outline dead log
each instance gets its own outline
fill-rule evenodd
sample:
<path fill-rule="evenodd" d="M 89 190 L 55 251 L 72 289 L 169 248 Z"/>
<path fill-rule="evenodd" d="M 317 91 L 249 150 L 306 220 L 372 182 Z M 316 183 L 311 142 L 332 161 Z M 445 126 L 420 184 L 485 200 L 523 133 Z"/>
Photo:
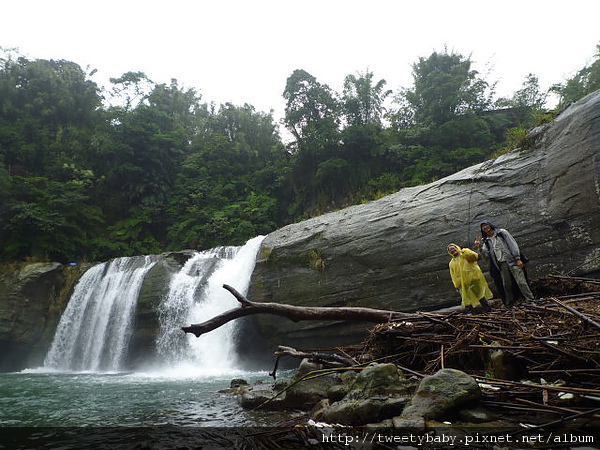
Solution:
<path fill-rule="evenodd" d="M 285 317 L 295 322 L 307 320 L 329 320 L 352 321 L 361 321 L 373 323 L 384 323 L 415 318 L 415 313 L 409 313 L 360 307 L 305 307 L 274 303 L 251 302 L 232 287 L 225 284 L 224 288 L 234 295 L 241 305 L 239 308 L 229 310 L 210 319 L 200 324 L 194 324 L 181 328 L 184 332 L 193 334 L 198 337 L 238 318 L 256 314 L 270 314 Z M 439 310 L 446 314 L 460 310 L 460 306 Z"/>
<path fill-rule="evenodd" d="M 286 346 L 278 346 L 278 350 L 273 354 L 278 357 L 287 356 L 297 358 L 306 358 L 318 363 L 323 363 L 330 367 L 346 367 L 355 365 L 357 362 L 351 359 L 336 354 L 332 354 L 321 352 L 308 352 L 299 350 Z"/>
<path fill-rule="evenodd" d="M 553 301 L 573 314 L 589 323 L 595 327 L 600 329 L 600 324 L 584 314 L 569 306 L 560 301 L 556 298 L 550 298 L 551 301 Z"/>
<path fill-rule="evenodd" d="M 280 359 L 285 356 L 288 356 L 298 358 L 306 358 L 316 363 L 320 363 L 327 368 L 337 368 L 354 366 L 358 363 L 355 360 L 335 354 L 330 354 L 322 352 L 308 352 L 302 351 L 286 346 L 279 346 L 277 351 L 273 353 L 277 357 L 275 363 L 273 371 L 268 374 L 275 379 Z"/>

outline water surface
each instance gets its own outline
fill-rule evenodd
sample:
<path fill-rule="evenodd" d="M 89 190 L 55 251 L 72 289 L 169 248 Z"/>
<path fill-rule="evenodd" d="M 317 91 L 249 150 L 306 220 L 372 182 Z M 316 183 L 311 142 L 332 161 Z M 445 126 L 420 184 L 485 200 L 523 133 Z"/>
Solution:
<path fill-rule="evenodd" d="M 257 380 L 269 381 L 268 375 L 257 373 L 239 373 L 226 377 L 178 376 L 166 373 L 51 373 L 27 371 L 19 373 L 0 374 L 0 427 L 111 427 L 116 426 L 135 427 L 171 425 L 178 426 L 226 427 L 268 425 L 268 420 L 263 413 L 248 412 L 239 406 L 236 396 L 218 391 L 228 388 L 232 378 L 243 378 L 251 383 Z"/>

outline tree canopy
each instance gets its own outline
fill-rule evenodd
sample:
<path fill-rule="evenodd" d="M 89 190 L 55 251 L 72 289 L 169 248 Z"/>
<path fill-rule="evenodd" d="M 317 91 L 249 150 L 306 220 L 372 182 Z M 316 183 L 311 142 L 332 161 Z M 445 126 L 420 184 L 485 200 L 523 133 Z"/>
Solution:
<path fill-rule="evenodd" d="M 0 57 L 0 233 L 0 259 L 78 261 L 191 248 L 202 249 L 224 245 L 237 245 L 256 235 L 269 233 L 280 226 L 337 208 L 381 197 L 406 186 L 429 182 L 487 158 L 520 141 L 514 138 L 549 112 L 545 108 L 548 93 L 541 90 L 536 76 L 530 73 L 513 97 L 494 100 L 494 85 L 473 69 L 471 58 L 446 50 L 422 57 L 413 65 L 413 85 L 395 93 L 370 70 L 345 76 L 340 94 L 303 69 L 294 70 L 284 83 L 285 115 L 282 122 L 294 140 L 284 145 L 272 114 L 258 111 L 251 105 L 205 103 L 197 90 L 180 86 L 176 79 L 157 85 L 142 72 L 128 72 L 112 80 L 109 88 L 100 88 L 93 80 L 94 72 L 88 72 L 72 61 L 52 60 Z M 599 58 L 564 83 L 555 85 L 551 92 L 560 96 L 561 107 L 600 87 Z"/>

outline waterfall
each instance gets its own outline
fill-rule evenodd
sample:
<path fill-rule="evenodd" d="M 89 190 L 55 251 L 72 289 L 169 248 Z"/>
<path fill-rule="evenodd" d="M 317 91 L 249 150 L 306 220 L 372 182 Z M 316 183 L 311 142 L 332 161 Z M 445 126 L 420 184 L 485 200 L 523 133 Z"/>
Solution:
<path fill-rule="evenodd" d="M 191 357 L 187 336 L 181 330 L 182 326 L 189 324 L 189 313 L 197 297 L 202 296 L 203 290 L 206 286 L 209 278 L 224 259 L 232 259 L 238 251 L 238 247 L 221 247 L 197 253 L 187 261 L 180 271 L 171 278 L 168 292 L 158 308 L 158 314 L 160 327 L 156 342 L 157 353 L 162 364 L 169 365 L 178 363 Z"/>
<path fill-rule="evenodd" d="M 62 316 L 49 351 L 44 362 L 44 367 L 50 369 L 84 371 L 116 371 L 120 370 L 127 351 L 128 344 L 132 333 L 132 320 L 138 296 L 144 277 L 157 260 L 156 256 L 139 256 L 118 258 L 92 267 L 80 279 Z"/>
<path fill-rule="evenodd" d="M 223 284 L 230 285 L 243 294 L 247 292 L 257 253 L 264 236 L 259 236 L 250 240 L 243 247 L 225 247 L 195 254 L 172 279 L 168 293 L 159 308 L 159 316 L 161 327 L 157 340 L 157 351 L 163 365 L 176 370 L 192 370 L 206 374 L 228 373 L 236 369 L 235 338 L 235 322 L 231 322 L 197 338 L 190 334 L 183 334 L 179 328 L 186 325 L 202 322 L 222 312 L 240 306 L 232 294 L 223 288 Z"/>
<path fill-rule="evenodd" d="M 157 311 L 160 327 L 156 342 L 156 347 L 160 365 L 167 368 L 191 367 L 207 374 L 229 372 L 236 367 L 235 342 L 235 323 L 229 323 L 199 338 L 181 331 L 182 326 L 204 321 L 224 311 L 238 306 L 236 299 L 221 286 L 227 283 L 243 294 L 247 292 L 257 253 L 264 237 L 260 236 L 250 240 L 242 247 L 222 247 L 194 254 L 171 280 L 166 294 Z M 44 362 L 44 369 L 79 371 L 117 371 L 122 370 L 133 329 L 133 321 L 139 293 L 145 276 L 161 256 L 139 256 L 118 258 L 92 267 L 79 280 L 58 325 L 53 341 Z"/>

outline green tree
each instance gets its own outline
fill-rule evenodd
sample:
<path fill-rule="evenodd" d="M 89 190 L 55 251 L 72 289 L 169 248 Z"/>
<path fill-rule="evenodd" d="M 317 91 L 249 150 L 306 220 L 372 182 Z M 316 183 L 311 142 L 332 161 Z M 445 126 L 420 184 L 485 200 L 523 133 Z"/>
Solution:
<path fill-rule="evenodd" d="M 343 95 L 342 100 L 344 107 L 346 120 L 349 125 L 372 125 L 381 126 L 384 113 L 384 101 L 392 94 L 392 90 L 384 90 L 386 83 L 384 79 L 379 80 L 377 83 L 373 84 L 373 72 L 367 71 L 364 73 L 359 73 L 358 76 L 352 75 L 348 75 L 345 79 L 343 87 Z"/>
<path fill-rule="evenodd" d="M 330 158 L 339 156 L 340 122 L 341 108 L 334 92 L 326 85 L 320 83 L 311 75 L 303 70 L 295 70 L 287 80 L 283 96 L 286 101 L 284 124 L 296 139 L 289 147 L 293 157 L 288 178 L 289 182 L 289 195 L 294 199 L 288 207 L 290 214 L 298 220 L 306 212 L 316 213 L 322 210 L 323 205 L 319 198 L 316 175 L 319 165 Z"/>
<path fill-rule="evenodd" d="M 28 257 L 40 260 L 53 260 L 65 262 L 74 259 L 86 259 L 93 255 L 91 241 L 103 222 L 100 208 L 88 204 L 88 198 L 85 192 L 85 185 L 74 180 L 69 182 L 56 182 L 43 177 L 13 177 L 11 184 L 11 200 L 0 207 L 0 242 L 3 242 L 1 254 L 2 259 L 16 259 Z"/>
<path fill-rule="evenodd" d="M 527 128 L 534 126 L 536 121 L 540 115 L 544 113 L 548 92 L 544 92 L 540 89 L 538 78 L 532 74 L 528 74 L 520 89 L 515 92 L 511 98 L 502 98 L 496 101 L 496 108 L 506 108 L 510 111 L 516 126 Z"/>
<path fill-rule="evenodd" d="M 102 212 L 91 200 L 91 194 L 101 178 L 93 172 L 90 162 L 90 147 L 98 125 L 102 119 L 100 94 L 97 84 L 90 79 L 94 72 L 87 73 L 77 64 L 62 60 L 30 60 L 21 56 L 15 60 L 10 56 L 0 60 L 0 160 L 3 164 L 0 173 L 0 189 L 5 194 L 0 209 L 0 238 L 1 256 L 5 259 L 31 257 L 39 259 L 54 258 L 62 261 L 72 258 L 86 258 L 92 254 L 90 243 L 103 220 Z"/>
<path fill-rule="evenodd" d="M 133 108 L 128 109 L 122 105 L 109 108 L 108 115 L 109 126 L 101 144 L 96 147 L 98 168 L 107 176 L 103 187 L 107 194 L 105 204 L 113 236 L 132 244 L 141 236 L 145 236 L 144 248 L 155 250 L 160 248 L 159 243 L 165 239 L 165 210 L 168 206 L 174 184 L 181 162 L 189 152 L 190 143 L 207 112 L 200 103 L 200 98 L 193 89 L 180 88 L 176 80 L 171 80 L 171 85 L 157 84 L 143 99 L 139 99 Z M 137 74 L 133 79 L 146 83 L 146 77 Z"/>
<path fill-rule="evenodd" d="M 543 110 L 545 106 L 547 98 L 547 93 L 542 91 L 540 87 L 538 78 L 533 74 L 528 74 L 520 89 L 514 93 L 513 97 L 509 99 L 499 99 L 496 103 L 497 106 L 532 110 Z"/>
<path fill-rule="evenodd" d="M 456 53 L 449 53 L 446 49 L 443 53 L 434 52 L 427 58 L 421 57 L 418 62 L 413 65 L 413 72 L 414 84 L 412 89 L 407 89 L 402 92 L 399 99 L 400 104 L 409 109 L 410 113 L 404 114 L 405 120 L 410 117 L 416 126 L 436 126 L 444 123 L 459 115 L 469 112 L 478 113 L 484 111 L 490 106 L 493 88 L 479 76 L 478 72 L 472 69 L 472 63 L 470 59 Z"/>
<path fill-rule="evenodd" d="M 595 61 L 581 69 L 571 78 L 567 80 L 564 84 L 557 84 L 552 86 L 551 91 L 559 95 L 559 104 L 563 106 L 576 101 L 593 92 L 600 89 L 600 44 L 596 46 Z"/>
<path fill-rule="evenodd" d="M 229 103 L 221 106 L 220 110 L 211 114 L 205 123 L 206 127 L 195 136 L 189 156 L 183 161 L 182 169 L 177 177 L 169 214 L 172 222 L 169 228 L 169 241 L 174 248 L 183 245 L 194 248 L 206 248 L 222 245 L 241 244 L 251 237 L 269 232 L 276 228 L 279 214 L 277 196 L 279 179 L 277 170 L 285 157 L 285 150 L 280 141 L 271 114 L 257 113 L 250 104 L 239 108 Z"/>
<path fill-rule="evenodd" d="M 94 73 L 87 74 L 77 64 L 62 60 L 36 60 L 32 61 L 20 56 L 16 61 L 9 58 L 0 60 L 0 151 L 11 174 L 22 175 L 46 176 L 53 177 L 67 163 L 75 163 L 85 166 L 86 151 L 98 119 L 97 109 L 102 105 L 98 87 L 89 77 Z"/>
<path fill-rule="evenodd" d="M 449 150 L 459 148 L 471 148 L 476 147 L 484 149 L 490 149 L 496 141 L 487 121 L 483 118 L 472 114 L 465 114 L 441 124 L 430 131 L 429 136 L 429 145 L 438 148 L 442 154 L 445 150 Z"/>
<path fill-rule="evenodd" d="M 147 77 L 146 73 L 140 72 L 127 72 L 117 78 L 109 78 L 113 88 L 108 92 L 113 102 L 118 106 L 126 110 L 131 110 L 147 99 L 152 91 L 155 87 L 155 83 Z"/>

